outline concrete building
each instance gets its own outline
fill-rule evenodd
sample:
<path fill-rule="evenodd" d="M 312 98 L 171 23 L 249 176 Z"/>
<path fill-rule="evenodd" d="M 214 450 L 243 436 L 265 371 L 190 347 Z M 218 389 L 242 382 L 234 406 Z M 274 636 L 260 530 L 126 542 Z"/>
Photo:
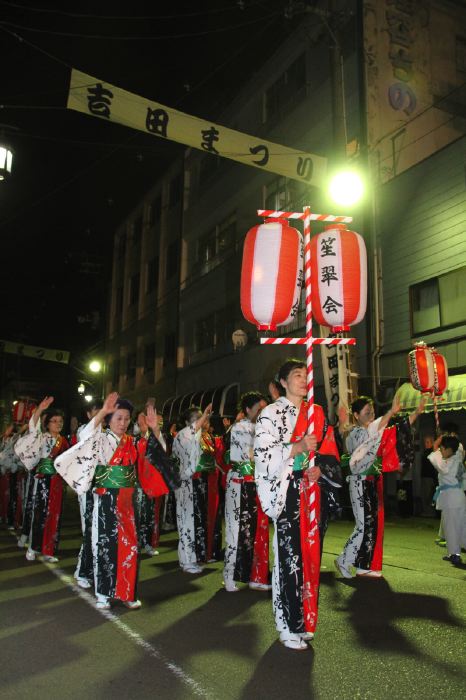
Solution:
<path fill-rule="evenodd" d="M 273 56 L 250 78 L 216 121 L 246 133 L 337 160 L 342 133 L 353 162 L 370 171 L 374 186 L 374 208 L 368 200 L 352 211 L 353 228 L 364 235 L 370 256 L 370 295 L 366 320 L 352 330 L 358 341 L 356 358 L 360 389 L 375 390 L 381 404 L 390 399 L 390 390 L 406 379 L 406 354 L 419 336 L 444 350 L 454 375 L 466 371 L 466 304 L 456 302 L 465 292 L 466 255 L 464 157 L 464 116 L 455 115 L 446 127 L 440 116 L 464 104 L 462 39 L 453 28 L 464 26 L 464 3 L 440 2 L 422 3 L 430 11 L 419 19 L 409 3 L 382 0 L 364 3 L 364 15 L 356 14 L 357 3 L 347 3 L 333 30 L 312 16 L 282 42 Z M 322 190 L 189 148 L 165 173 L 116 232 L 108 330 L 106 383 L 140 404 L 148 396 L 156 396 L 158 408 L 172 418 L 192 402 L 206 404 L 213 398 L 216 412 L 233 412 L 238 393 L 257 387 L 264 391 L 290 349 L 259 347 L 257 330 L 243 319 L 238 301 L 243 238 L 250 227 L 258 223 L 257 208 L 300 211 L 306 203 L 315 211 L 341 213 Z M 414 37 L 409 47 L 421 67 L 424 80 L 428 71 L 426 56 L 415 47 L 437 35 L 429 80 L 430 108 L 424 93 L 412 110 L 417 83 L 403 66 L 413 66 L 413 57 L 406 55 L 409 31 Z M 279 333 L 304 335 L 304 309 L 302 305 L 294 323 Z M 325 401 L 319 351 L 315 352 L 318 401 Z M 231 336 L 236 329 L 247 332 L 247 346 L 235 351 Z M 439 82 L 437 67 L 441 61 L 447 81 Z M 335 39 L 343 62 L 335 61 Z M 450 50 L 454 32 L 456 52 Z M 395 20 L 399 35 L 392 33 Z M 297 347 L 292 355 L 304 355 Z M 391 101 L 384 106 L 385 93 Z M 401 131 L 404 141 L 395 137 Z"/>

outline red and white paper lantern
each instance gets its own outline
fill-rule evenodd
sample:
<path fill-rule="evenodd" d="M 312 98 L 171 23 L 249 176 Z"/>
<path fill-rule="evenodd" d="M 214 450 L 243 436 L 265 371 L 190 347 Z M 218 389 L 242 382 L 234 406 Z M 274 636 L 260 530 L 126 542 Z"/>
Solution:
<path fill-rule="evenodd" d="M 25 423 L 29 421 L 33 413 L 37 406 L 37 404 L 33 402 L 26 400 L 19 400 L 13 405 L 12 416 L 13 422 L 18 423 Z"/>
<path fill-rule="evenodd" d="M 360 322 L 365 315 L 367 303 L 367 254 L 363 238 L 355 232 L 348 230 L 344 224 L 331 224 L 321 233 L 313 237 L 311 241 L 311 299 L 313 316 L 318 324 L 332 328 L 333 332 L 348 331 L 349 327 Z"/>
<path fill-rule="evenodd" d="M 423 393 L 430 392 L 433 390 L 435 378 L 434 362 L 431 350 L 424 342 L 415 343 L 415 347 L 408 355 L 408 366 L 410 381 L 414 388 Z"/>
<path fill-rule="evenodd" d="M 434 368 L 434 377 L 433 392 L 435 396 L 441 396 L 448 389 L 448 366 L 445 357 L 436 351 L 435 348 L 431 348 Z"/>
<path fill-rule="evenodd" d="M 241 307 L 244 317 L 250 322 L 256 325 L 259 330 L 276 330 L 277 326 L 284 325 L 290 322 L 298 312 L 303 275 L 303 243 L 301 234 L 298 230 L 290 226 L 286 220 L 274 219 L 249 229 L 244 243 L 241 279 Z"/>

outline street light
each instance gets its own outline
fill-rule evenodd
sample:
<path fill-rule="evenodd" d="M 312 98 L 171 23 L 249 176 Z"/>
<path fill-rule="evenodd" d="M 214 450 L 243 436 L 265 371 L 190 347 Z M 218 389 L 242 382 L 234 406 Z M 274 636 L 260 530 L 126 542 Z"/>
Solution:
<path fill-rule="evenodd" d="M 364 185 L 362 180 L 358 173 L 354 171 L 349 170 L 335 174 L 331 180 L 329 186 L 329 191 L 332 198 L 335 203 L 344 206 L 350 206 L 357 203 L 363 195 L 364 191 Z"/>
<path fill-rule="evenodd" d="M 92 402 L 93 400 L 93 396 L 89 394 L 86 394 L 84 397 L 85 401 L 88 403 Z"/>
<path fill-rule="evenodd" d="M 13 151 L 2 141 L 0 144 L 0 181 L 6 180 L 11 175 L 13 160 Z"/>
<path fill-rule="evenodd" d="M 89 366 L 89 370 L 94 373 L 98 373 L 100 372 L 102 368 L 102 364 L 99 360 L 94 360 L 90 362 Z"/>
<path fill-rule="evenodd" d="M 78 393 L 82 395 L 84 394 L 85 390 L 85 385 L 82 383 L 80 383 L 77 388 Z"/>

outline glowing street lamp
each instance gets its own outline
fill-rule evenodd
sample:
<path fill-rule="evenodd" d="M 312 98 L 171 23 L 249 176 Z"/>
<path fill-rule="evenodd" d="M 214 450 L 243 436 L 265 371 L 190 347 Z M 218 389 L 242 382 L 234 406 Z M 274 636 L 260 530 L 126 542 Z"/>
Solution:
<path fill-rule="evenodd" d="M 77 388 L 78 393 L 82 395 L 84 394 L 85 390 L 85 385 L 82 383 L 80 383 Z"/>
<path fill-rule="evenodd" d="M 0 143 L 0 181 L 6 180 L 10 177 L 12 169 L 13 159 L 13 152 L 7 144 L 2 141 Z"/>
<path fill-rule="evenodd" d="M 86 394 L 84 397 L 85 401 L 88 403 L 92 402 L 93 398 L 93 396 L 89 394 Z"/>
<path fill-rule="evenodd" d="M 99 360 L 94 360 L 90 362 L 89 366 L 89 370 L 94 373 L 99 373 L 102 369 L 102 364 Z"/>
<path fill-rule="evenodd" d="M 364 185 L 362 180 L 358 173 L 354 171 L 344 171 L 335 175 L 331 180 L 329 186 L 330 195 L 335 203 L 344 206 L 350 206 L 357 203 L 362 197 L 364 192 Z"/>

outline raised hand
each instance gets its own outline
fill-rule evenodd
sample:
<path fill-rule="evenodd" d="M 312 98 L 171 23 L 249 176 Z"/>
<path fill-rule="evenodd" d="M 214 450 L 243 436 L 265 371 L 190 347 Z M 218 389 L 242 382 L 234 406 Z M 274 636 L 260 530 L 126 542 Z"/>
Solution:
<path fill-rule="evenodd" d="M 117 408 L 117 403 L 119 396 L 118 392 L 111 392 L 106 398 L 104 402 L 103 406 L 101 410 L 106 415 L 113 413 Z"/>
<path fill-rule="evenodd" d="M 147 404 L 146 407 L 146 420 L 147 424 L 152 430 L 156 435 L 160 432 L 160 428 L 159 417 L 154 406 Z"/>
<path fill-rule="evenodd" d="M 53 402 L 55 397 L 51 396 L 46 396 L 39 404 L 35 412 L 39 415 L 46 411 Z"/>

